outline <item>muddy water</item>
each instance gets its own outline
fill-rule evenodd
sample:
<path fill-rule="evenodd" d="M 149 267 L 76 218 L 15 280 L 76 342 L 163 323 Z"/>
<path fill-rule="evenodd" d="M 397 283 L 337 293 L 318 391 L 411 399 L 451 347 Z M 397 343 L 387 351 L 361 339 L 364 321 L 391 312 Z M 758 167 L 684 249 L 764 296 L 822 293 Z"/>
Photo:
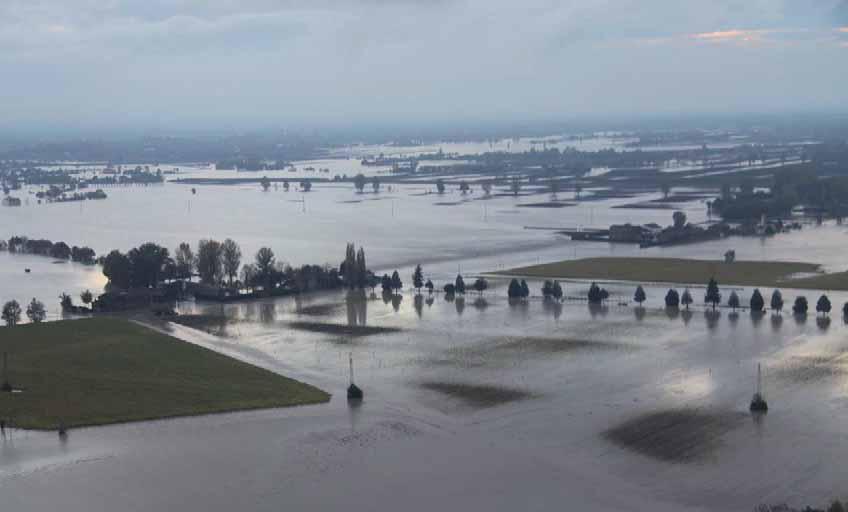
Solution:
<path fill-rule="evenodd" d="M 500 282 L 481 300 L 470 293 L 463 301 L 405 295 L 400 301 L 348 299 L 343 293 L 225 306 L 181 305 L 183 312 L 222 317 L 226 332 L 218 337 L 169 323 L 165 328 L 177 336 L 319 385 L 335 394 L 330 405 L 75 430 L 64 444 L 50 434 L 15 432 L 0 450 L 0 492 L 11 510 L 166 510 L 269 510 L 314 508 L 356 510 L 394 509 L 545 510 L 566 504 L 600 510 L 749 510 L 758 502 L 816 503 L 840 490 L 848 447 L 842 440 L 848 407 L 845 373 L 804 370 L 809 364 L 839 366 L 847 348 L 845 324 L 836 316 L 827 326 L 810 315 L 805 321 L 785 314 L 781 322 L 720 310 L 717 318 L 700 308 L 673 316 L 651 304 L 641 313 L 614 304 L 596 311 L 575 300 L 556 307 L 534 298 L 525 304 L 508 304 Z M 757 421 L 747 413 L 757 361 L 765 365 L 764 389 L 772 410 Z M 395 329 L 364 337 L 304 328 L 303 324 L 364 325 Z M 354 357 L 356 382 L 367 392 L 361 407 L 349 409 L 342 393 L 348 381 L 348 354 Z M 586 284 L 566 283 L 566 294 L 580 293 Z M 647 287 L 649 299 L 660 295 L 665 289 Z M 622 297 L 629 292 L 624 285 L 613 294 Z"/>

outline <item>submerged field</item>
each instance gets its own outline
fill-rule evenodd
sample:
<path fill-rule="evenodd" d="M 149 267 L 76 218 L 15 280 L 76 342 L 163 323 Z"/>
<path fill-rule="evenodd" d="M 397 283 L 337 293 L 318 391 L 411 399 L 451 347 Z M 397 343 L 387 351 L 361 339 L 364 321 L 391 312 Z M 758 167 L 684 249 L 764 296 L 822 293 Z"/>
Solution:
<path fill-rule="evenodd" d="M 310 404 L 330 400 L 327 393 L 308 385 L 123 320 L 101 318 L 26 325 L 0 329 L 0 347 L 9 354 L 9 381 L 20 392 L 0 394 L 0 416 L 18 427 L 36 429 L 54 429 L 61 423 L 71 427 L 240 410 Z"/>
<path fill-rule="evenodd" d="M 713 277 L 721 284 L 744 286 L 784 287 L 801 289 L 848 290 L 848 273 L 822 273 L 819 264 L 792 262 L 756 261 L 738 261 L 731 263 L 719 261 L 671 258 L 616 257 L 603 257 L 562 261 L 523 267 L 497 272 L 497 274 L 521 276 L 545 279 L 575 279 L 631 281 L 635 282 L 704 283 Z"/>

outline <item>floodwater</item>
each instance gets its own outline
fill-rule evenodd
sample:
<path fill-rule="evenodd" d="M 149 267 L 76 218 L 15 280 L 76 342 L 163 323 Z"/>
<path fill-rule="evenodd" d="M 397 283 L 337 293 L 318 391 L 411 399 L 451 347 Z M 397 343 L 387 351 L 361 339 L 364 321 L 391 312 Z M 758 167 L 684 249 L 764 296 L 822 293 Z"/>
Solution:
<path fill-rule="evenodd" d="M 819 504 L 841 493 L 848 447 L 842 428 L 848 418 L 847 328 L 838 313 L 830 320 L 717 311 L 666 312 L 661 305 L 667 286 L 648 286 L 645 309 L 631 307 L 633 284 L 605 283 L 612 295 L 607 308 L 591 308 L 578 299 L 555 305 L 539 299 L 540 282 L 529 283 L 534 296 L 527 303 L 509 304 L 504 281 L 493 281 L 490 291 L 448 301 L 442 296 L 348 297 L 344 291 L 224 306 L 183 302 L 179 309 L 215 326 L 207 331 L 169 323 L 160 327 L 178 337 L 322 387 L 335 395 L 330 404 L 73 430 L 63 443 L 54 434 L 15 431 L 0 443 L 0 493 L 4 510 L 187 510 L 481 510 L 749 510 L 757 503 Z M 559 259 L 611 255 L 718 258 L 731 247 L 740 259 L 799 260 L 821 263 L 830 270 L 842 270 L 846 228 L 829 224 L 767 239 L 737 238 L 676 247 L 641 249 L 631 245 L 571 241 L 539 227 L 596 227 L 620 222 L 669 224 L 672 211 L 612 209 L 617 205 L 657 198 L 657 194 L 582 202 L 569 208 L 527 208 L 519 205 L 545 200 L 547 196 L 492 197 L 427 194 L 427 186 L 409 186 L 357 195 L 350 186 L 317 186 L 309 193 L 262 191 L 256 186 L 200 186 L 195 196 L 187 186 L 169 184 L 151 187 L 109 188 L 107 201 L 36 205 L 0 209 L 1 237 L 21 234 L 94 247 L 99 253 L 152 240 L 170 247 L 204 237 L 235 238 L 248 256 L 265 244 L 290 264 L 339 262 L 347 240 L 365 246 L 370 266 L 380 271 L 398 268 L 408 286 L 413 264 L 420 262 L 438 287 L 461 271 L 469 285 L 475 273 Z M 39 257 L 0 253 L 0 300 L 41 298 L 55 318 L 59 294 L 103 287 L 98 269 Z M 764 418 L 747 414 L 758 362 L 764 366 L 764 389 L 771 409 Z M 365 403 L 351 409 L 344 399 L 350 354 L 354 358 L 356 383 L 366 392 Z M 697 201 L 680 205 L 694 223 L 706 220 L 705 205 Z M 564 282 L 567 297 L 584 297 L 589 283 Z M 836 313 L 848 294 L 830 294 Z M 752 289 L 737 288 L 744 304 Z M 788 305 L 797 293 L 783 290 Z M 804 292 L 814 305 L 816 293 Z"/>
<path fill-rule="evenodd" d="M 749 510 L 759 502 L 817 503 L 839 491 L 844 479 L 841 463 L 848 455 L 842 427 L 848 418 L 845 371 L 821 372 L 819 365 L 839 366 L 847 348 L 846 327 L 837 316 L 827 326 L 812 315 L 802 320 L 786 314 L 779 320 L 721 309 L 716 318 L 702 309 L 672 315 L 650 302 L 644 311 L 614 305 L 632 293 L 631 286 L 612 287 L 611 306 L 593 311 L 583 302 L 509 304 L 501 281 L 487 295 L 450 300 L 405 294 L 400 301 L 346 295 L 341 292 L 234 305 L 181 304 L 181 312 L 218 318 L 224 327 L 216 336 L 170 323 L 163 328 L 179 337 L 323 387 L 335 394 L 331 404 L 74 430 L 63 443 L 53 434 L 15 431 L 0 446 L 0 492 L 9 510 L 252 510 L 307 509 L 381 510 L 385 509 L 544 510 L 563 506 L 594 510 Z M 764 390 L 772 410 L 756 419 L 746 412 L 754 388 L 757 362 L 764 364 Z M 345 336 L 304 328 L 302 324 L 394 327 L 369 336 Z M 349 353 L 355 362 L 355 380 L 367 396 L 362 406 L 349 408 L 345 401 Z M 566 295 L 582 295 L 586 283 L 566 283 Z M 665 289 L 647 287 L 649 300 L 660 296 Z M 804 379 L 796 376 L 813 366 Z"/>

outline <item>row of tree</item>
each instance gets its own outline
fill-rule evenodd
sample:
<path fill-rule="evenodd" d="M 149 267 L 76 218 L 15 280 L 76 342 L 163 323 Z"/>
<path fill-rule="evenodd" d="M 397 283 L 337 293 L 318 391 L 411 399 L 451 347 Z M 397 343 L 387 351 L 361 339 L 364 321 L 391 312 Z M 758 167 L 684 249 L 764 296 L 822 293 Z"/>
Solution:
<path fill-rule="evenodd" d="M 13 236 L 7 241 L 0 241 L 0 250 L 7 250 L 13 253 L 31 254 L 51 257 L 56 259 L 65 260 L 69 260 L 86 264 L 94 264 L 96 255 L 94 250 L 88 247 L 70 246 L 63 241 L 55 242 L 45 239 L 32 239 L 22 236 Z"/>
<path fill-rule="evenodd" d="M 19 303 L 15 300 L 10 300 L 4 304 L 2 311 L 2 319 L 8 327 L 13 327 L 19 323 L 22 315 L 22 309 Z M 43 303 L 33 298 L 27 307 L 26 314 L 29 320 L 34 323 L 39 323 L 45 320 L 46 316 L 46 309 Z"/>

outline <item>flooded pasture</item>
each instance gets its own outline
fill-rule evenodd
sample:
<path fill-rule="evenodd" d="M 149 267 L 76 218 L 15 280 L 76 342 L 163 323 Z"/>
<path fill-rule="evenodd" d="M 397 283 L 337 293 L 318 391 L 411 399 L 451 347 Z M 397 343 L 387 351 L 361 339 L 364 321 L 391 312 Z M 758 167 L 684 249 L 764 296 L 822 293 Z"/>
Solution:
<path fill-rule="evenodd" d="M 408 290 L 393 297 L 334 292 L 230 304 L 179 303 L 180 323 L 163 322 L 156 327 L 180 338 L 313 384 L 334 394 L 330 404 L 73 430 L 64 442 L 51 433 L 13 431 L 0 444 L 0 494 L 9 510 L 180 510 L 380 509 L 550 510 L 552 506 L 609 510 L 748 510 L 760 502 L 818 503 L 843 485 L 842 463 L 848 456 L 843 427 L 848 417 L 848 388 L 843 357 L 848 349 L 848 328 L 836 312 L 831 319 L 703 309 L 665 310 L 662 300 L 669 286 L 645 283 L 645 307 L 632 307 L 634 284 L 607 282 L 610 299 L 604 307 L 590 307 L 582 300 L 590 283 L 565 280 L 563 304 L 540 298 L 541 281 L 530 281 L 531 298 L 513 303 L 506 298 L 506 280 L 493 279 L 485 294 L 416 296 L 408 287 L 413 264 L 421 263 L 438 288 L 455 277 L 568 258 L 637 255 L 718 259 L 730 247 L 744 260 L 796 260 L 802 247 L 805 260 L 839 271 L 847 229 L 832 223 L 770 238 L 735 238 L 675 247 L 643 249 L 630 245 L 571 241 L 539 227 L 587 227 L 626 222 L 670 224 L 669 210 L 613 208 L 618 205 L 658 199 L 659 193 L 576 202 L 567 208 L 520 208 L 527 197 L 431 194 L 426 185 L 400 187 L 379 194 L 356 194 L 350 187 L 318 186 L 308 194 L 260 191 L 257 186 L 199 186 L 195 196 L 177 184 L 156 187 L 110 190 L 107 201 L 75 204 L 31 204 L 0 212 L 0 231 L 94 246 L 99 253 L 152 240 L 170 247 L 203 237 L 235 238 L 248 256 L 265 244 L 290 264 L 339 262 L 346 240 L 365 246 L 370 267 L 381 272 L 398 268 Z M 105 282 L 97 267 L 53 263 L 50 258 L 0 253 L 0 299 L 40 297 L 56 319 L 59 293 L 101 289 Z M 747 413 L 760 362 L 769 414 L 756 418 Z M 350 356 L 366 400 L 355 408 L 345 401 Z M 679 204 L 696 223 L 707 219 L 700 199 Z M 815 300 L 815 293 L 783 290 L 787 304 L 801 293 Z M 837 312 L 848 294 L 829 294 Z M 734 287 L 745 305 L 753 289 Z M 690 286 L 700 305 L 703 283 Z M 572 194 L 559 194 L 558 201 L 573 202 Z"/>

